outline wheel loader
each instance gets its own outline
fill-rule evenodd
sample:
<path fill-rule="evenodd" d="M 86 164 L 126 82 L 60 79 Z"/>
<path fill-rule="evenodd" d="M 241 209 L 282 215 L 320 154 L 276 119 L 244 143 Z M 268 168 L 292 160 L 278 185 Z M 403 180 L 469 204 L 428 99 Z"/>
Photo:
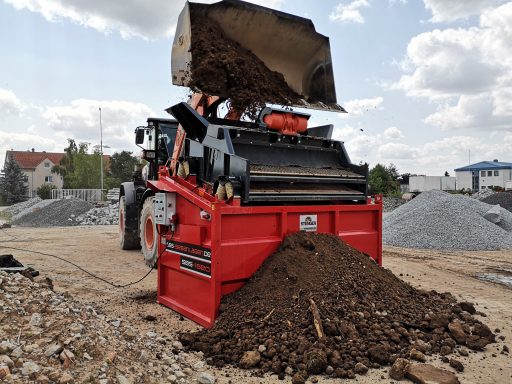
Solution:
<path fill-rule="evenodd" d="M 171 64 L 173 85 L 189 87 L 193 91 L 188 102 L 178 103 L 167 110 L 175 119 L 148 119 L 148 126 L 136 129 L 136 144 L 146 143 L 142 156 L 148 161 L 147 171 L 121 186 L 120 211 L 120 238 L 123 249 L 141 245 L 147 262 L 158 267 L 157 302 L 171 308 L 205 327 L 213 327 L 222 296 L 239 289 L 278 247 L 286 235 L 299 231 L 333 233 L 380 264 L 382 255 L 382 203 L 379 196 L 372 198 L 368 190 L 368 165 L 353 165 L 342 142 L 332 139 L 333 125 L 308 126 L 309 115 L 301 110 L 306 108 L 343 112 L 343 108 L 337 104 L 328 38 L 316 32 L 311 20 L 237 0 L 224 0 L 213 4 L 187 2 L 179 17 L 172 49 Z M 272 96 L 264 92 L 270 104 L 257 104 L 258 110 L 247 119 L 236 102 L 238 95 L 229 93 L 230 87 L 214 87 L 213 83 L 236 72 L 236 64 L 216 61 L 225 59 L 225 55 L 209 55 L 206 62 L 219 73 L 200 74 L 198 53 L 209 54 L 207 35 L 198 27 L 198 23 L 226 41 L 230 49 L 234 47 L 261 66 L 299 97 L 287 99 L 285 104 L 276 106 Z M 275 85 L 264 81 L 256 85 L 261 89 Z M 219 89 L 219 94 L 212 94 L 212 89 Z"/>

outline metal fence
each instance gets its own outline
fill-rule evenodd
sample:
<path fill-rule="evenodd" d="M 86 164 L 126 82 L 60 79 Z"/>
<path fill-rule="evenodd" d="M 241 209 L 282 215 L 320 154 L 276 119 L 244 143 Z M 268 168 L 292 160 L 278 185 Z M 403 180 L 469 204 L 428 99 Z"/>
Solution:
<path fill-rule="evenodd" d="M 87 201 L 91 202 L 102 201 L 103 199 L 103 193 L 101 189 L 52 189 L 51 194 L 52 199 L 78 198 Z"/>

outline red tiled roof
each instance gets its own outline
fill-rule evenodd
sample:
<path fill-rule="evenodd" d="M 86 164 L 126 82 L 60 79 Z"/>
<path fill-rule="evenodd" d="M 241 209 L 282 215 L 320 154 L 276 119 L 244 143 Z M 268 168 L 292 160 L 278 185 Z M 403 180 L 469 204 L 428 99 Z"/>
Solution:
<path fill-rule="evenodd" d="M 12 156 L 17 163 L 24 169 L 34 169 L 42 162 L 48 158 L 53 164 L 59 164 L 60 161 L 65 154 L 65 153 L 40 152 L 22 151 L 6 151 L 6 160 Z"/>

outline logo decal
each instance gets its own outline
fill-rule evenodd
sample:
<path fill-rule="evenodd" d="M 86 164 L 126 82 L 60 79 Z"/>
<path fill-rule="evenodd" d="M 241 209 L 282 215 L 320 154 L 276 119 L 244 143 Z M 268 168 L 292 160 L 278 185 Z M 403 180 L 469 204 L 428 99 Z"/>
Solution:
<path fill-rule="evenodd" d="M 210 249 L 187 243 L 178 242 L 172 241 L 168 241 L 167 246 L 167 251 L 179 254 L 185 256 L 189 256 L 210 262 L 211 258 L 211 251 Z"/>
<path fill-rule="evenodd" d="M 313 231 L 311 232 L 317 231 L 317 215 L 300 215 L 300 230 L 303 231 Z"/>
<path fill-rule="evenodd" d="M 175 254 L 180 255 L 180 269 L 188 271 L 211 279 L 211 249 L 202 247 L 192 244 L 173 241 L 168 241 L 167 244 L 166 250 Z"/>
<path fill-rule="evenodd" d="M 180 268 L 199 275 L 211 278 L 211 265 L 209 262 L 205 262 L 184 256 L 180 256 Z"/>

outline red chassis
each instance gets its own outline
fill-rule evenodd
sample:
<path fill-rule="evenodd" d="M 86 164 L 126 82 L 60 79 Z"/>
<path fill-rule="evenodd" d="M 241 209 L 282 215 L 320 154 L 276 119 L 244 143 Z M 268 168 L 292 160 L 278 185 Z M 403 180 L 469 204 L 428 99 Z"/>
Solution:
<path fill-rule="evenodd" d="M 355 248 L 371 257 L 378 263 L 382 262 L 382 199 L 378 195 L 372 203 L 369 199 L 366 204 L 307 205 L 289 206 L 241 206 L 236 198 L 230 202 L 220 201 L 195 185 L 194 180 L 185 180 L 171 175 L 162 168 L 159 180 L 148 182 L 154 191 L 176 194 L 175 230 L 171 232 L 168 227 L 159 226 L 158 290 L 157 301 L 205 327 L 211 328 L 214 324 L 222 296 L 241 288 L 268 256 L 275 252 L 286 235 L 305 229 L 317 232 L 335 234 Z"/>

